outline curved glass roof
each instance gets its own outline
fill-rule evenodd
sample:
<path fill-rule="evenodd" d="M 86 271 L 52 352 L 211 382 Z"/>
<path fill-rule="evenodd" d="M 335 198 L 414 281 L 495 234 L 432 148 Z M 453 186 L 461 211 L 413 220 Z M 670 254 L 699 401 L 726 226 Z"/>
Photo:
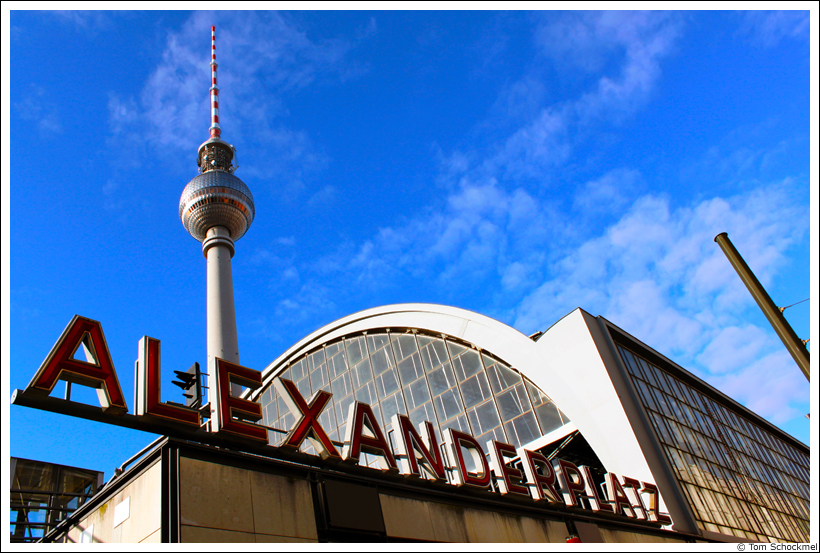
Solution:
<path fill-rule="evenodd" d="M 392 328 L 388 330 L 372 330 L 330 341 L 291 361 L 288 367 L 277 376 L 293 381 L 307 401 L 319 388 L 334 395 L 318 420 L 334 442 L 343 443 L 348 409 L 354 400 L 370 404 L 382 429 L 395 447 L 390 420 L 395 413 L 407 414 L 416 427 L 424 421 L 432 422 L 441 445 L 444 430 L 449 427 L 471 434 L 483 445 L 487 440 L 496 440 L 520 447 L 570 422 L 551 399 L 517 371 L 488 352 L 452 338 L 417 330 Z M 273 386 L 269 385 L 261 395 L 263 425 L 286 432 L 296 420 Z M 269 432 L 270 443 L 277 446 L 285 432 Z M 301 445 L 304 452 L 315 453 L 308 440 Z M 377 460 L 365 454 L 364 462 L 371 464 Z"/>

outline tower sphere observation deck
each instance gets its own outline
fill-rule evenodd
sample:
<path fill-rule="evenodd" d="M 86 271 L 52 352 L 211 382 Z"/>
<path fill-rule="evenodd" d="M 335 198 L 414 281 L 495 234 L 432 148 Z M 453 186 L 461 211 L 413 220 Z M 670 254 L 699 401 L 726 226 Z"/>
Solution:
<path fill-rule="evenodd" d="M 179 203 L 179 216 L 186 230 L 201 243 L 205 240 L 208 229 L 218 226 L 227 227 L 232 240 L 236 241 L 245 234 L 253 221 L 255 213 L 253 197 L 248 187 L 237 177 L 225 170 L 215 169 L 201 173 L 193 178 L 184 189 Z"/>

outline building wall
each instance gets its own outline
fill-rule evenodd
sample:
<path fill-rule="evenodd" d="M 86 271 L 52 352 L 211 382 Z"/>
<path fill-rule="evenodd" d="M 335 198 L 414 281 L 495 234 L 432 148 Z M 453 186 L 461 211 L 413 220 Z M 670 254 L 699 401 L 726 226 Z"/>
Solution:
<path fill-rule="evenodd" d="M 159 502 L 161 495 L 161 464 L 158 459 L 152 466 L 143 472 L 103 504 L 71 526 L 66 541 L 72 543 L 91 541 L 95 543 L 160 543 L 160 534 L 161 520 Z"/>
<path fill-rule="evenodd" d="M 277 471 L 276 465 L 260 466 L 260 470 L 223 464 L 216 457 L 212 460 L 187 458 L 180 456 L 180 541 L 184 543 L 201 542 L 238 543 L 344 541 L 419 541 L 465 543 L 565 543 L 574 525 L 582 525 L 594 531 L 585 533 L 588 542 L 635 542 L 639 543 L 684 542 L 692 537 L 655 530 L 625 529 L 606 521 L 602 527 L 593 522 L 563 521 L 560 514 L 545 512 L 543 516 L 523 514 L 499 505 L 492 506 L 481 501 L 472 506 L 470 500 L 457 494 L 450 497 L 379 484 L 371 480 L 334 473 L 294 476 L 268 473 L 268 469 Z"/>
<path fill-rule="evenodd" d="M 379 495 L 387 535 L 391 537 L 446 542 L 470 543 L 505 542 L 556 543 L 564 543 L 569 532 L 564 522 L 500 513 L 402 497 L 386 494 Z"/>
<path fill-rule="evenodd" d="M 256 543 L 269 542 L 316 542 L 318 537 L 309 482 L 303 480 L 184 457 L 180 457 L 179 502 L 180 538 L 182 542 Z"/>
<path fill-rule="evenodd" d="M 603 543 L 681 543 L 681 541 L 672 537 L 668 537 L 655 535 L 645 534 L 631 531 L 603 528 L 599 528 Z"/>
<path fill-rule="evenodd" d="M 649 482 L 658 483 L 657 475 L 651 470 L 622 403 L 623 398 L 619 395 L 613 385 L 609 369 L 604 361 L 590 329 L 598 326 L 593 317 L 580 309 L 576 309 L 549 328 L 536 342 L 541 359 L 549 362 L 534 363 L 522 369 L 535 383 L 549 390 L 556 402 L 578 428 L 608 471 Z M 669 499 L 662 489 L 663 508 L 667 510 Z"/>
<path fill-rule="evenodd" d="M 662 541 L 692 542 L 696 536 L 665 531 L 639 521 L 601 516 L 583 509 L 568 509 L 497 496 L 493 493 L 467 489 L 456 490 L 419 481 L 415 483 L 363 467 L 325 468 L 168 439 L 101 491 L 100 495 L 75 514 L 46 541 L 112 543 L 160 543 L 162 539 L 187 543 L 237 543 L 394 542 L 415 541 L 469 543 L 564 543 L 570 534 L 578 534 L 587 543 L 621 542 L 654 543 Z"/>

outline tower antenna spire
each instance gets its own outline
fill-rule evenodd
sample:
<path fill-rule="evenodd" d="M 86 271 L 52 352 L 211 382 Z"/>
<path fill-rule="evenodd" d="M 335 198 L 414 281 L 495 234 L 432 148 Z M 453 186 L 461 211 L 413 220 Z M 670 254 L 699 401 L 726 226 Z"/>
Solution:
<path fill-rule="evenodd" d="M 209 90 L 210 98 L 210 108 L 211 114 L 210 118 L 209 137 L 198 149 L 197 161 L 201 174 L 215 169 L 233 173 L 237 167 L 236 160 L 236 149 L 230 144 L 221 139 L 221 128 L 219 122 L 219 88 L 217 80 L 217 70 L 215 36 L 215 26 L 211 25 L 211 58 L 210 62 L 211 74 L 211 85 Z"/>
<path fill-rule="evenodd" d="M 215 25 L 211 26 L 211 59 L 210 63 L 211 71 L 211 85 L 210 89 L 211 111 L 211 124 L 209 131 L 211 138 L 219 138 L 221 134 L 221 128 L 219 124 L 219 96 L 218 98 L 219 88 L 217 82 L 217 69 L 218 65 L 216 61 L 215 30 Z"/>

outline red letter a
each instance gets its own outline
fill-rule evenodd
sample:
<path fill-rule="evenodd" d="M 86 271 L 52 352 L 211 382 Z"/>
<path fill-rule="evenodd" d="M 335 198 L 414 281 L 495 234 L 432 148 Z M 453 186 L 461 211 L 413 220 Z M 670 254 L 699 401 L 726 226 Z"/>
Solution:
<path fill-rule="evenodd" d="M 97 389 L 98 396 L 103 410 L 115 414 L 124 414 L 128 410 L 117 378 L 107 345 L 99 322 L 75 315 L 26 389 L 38 389 L 50 393 L 59 379 Z M 73 359 L 74 353 L 82 346 L 93 360 L 88 362 Z"/>

